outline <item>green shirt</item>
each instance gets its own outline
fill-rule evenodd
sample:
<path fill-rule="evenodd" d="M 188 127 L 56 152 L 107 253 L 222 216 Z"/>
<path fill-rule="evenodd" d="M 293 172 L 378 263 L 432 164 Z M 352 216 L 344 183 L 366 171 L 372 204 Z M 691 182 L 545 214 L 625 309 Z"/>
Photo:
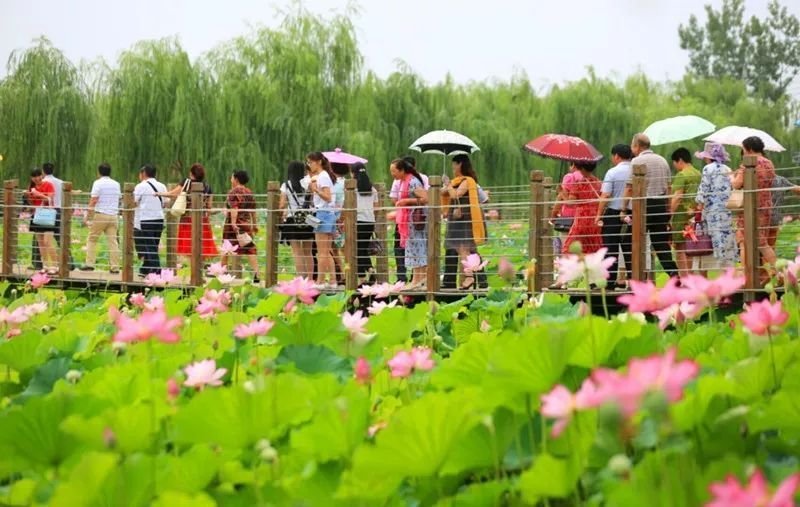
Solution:
<path fill-rule="evenodd" d="M 695 198 L 701 179 L 701 172 L 692 166 L 689 166 L 676 173 L 672 181 L 672 191 L 675 193 L 682 190 L 683 196 L 675 212 L 687 212 L 694 207 Z"/>

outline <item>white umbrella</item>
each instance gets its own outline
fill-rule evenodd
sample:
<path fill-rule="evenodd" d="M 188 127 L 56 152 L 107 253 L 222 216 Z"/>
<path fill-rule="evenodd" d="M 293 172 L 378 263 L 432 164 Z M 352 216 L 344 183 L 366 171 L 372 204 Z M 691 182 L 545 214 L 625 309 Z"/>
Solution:
<path fill-rule="evenodd" d="M 427 133 L 415 141 L 410 147 L 410 149 L 424 153 L 431 153 L 443 155 L 470 154 L 480 150 L 480 148 L 469 138 L 459 133 L 446 130 L 438 130 Z"/>
<path fill-rule="evenodd" d="M 718 143 L 726 145 L 741 146 L 743 140 L 749 137 L 755 136 L 760 138 L 764 144 L 764 149 L 768 151 L 779 152 L 785 151 L 785 148 L 781 145 L 770 135 L 763 131 L 747 127 L 735 126 L 729 126 L 723 128 L 707 137 L 704 140 Z"/>
<path fill-rule="evenodd" d="M 650 139 L 651 145 L 657 146 L 671 143 L 689 140 L 712 132 L 716 129 L 714 124 L 700 117 L 692 115 L 680 116 L 657 121 L 648 126 L 644 133 Z"/>

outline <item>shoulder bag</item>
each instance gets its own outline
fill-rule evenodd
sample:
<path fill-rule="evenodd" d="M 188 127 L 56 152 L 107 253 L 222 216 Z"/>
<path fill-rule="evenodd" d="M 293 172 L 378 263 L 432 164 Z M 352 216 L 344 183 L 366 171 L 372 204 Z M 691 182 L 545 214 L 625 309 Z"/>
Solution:
<path fill-rule="evenodd" d="M 187 205 L 187 197 L 186 188 L 190 184 L 188 179 L 184 184 L 180 193 L 171 207 L 170 214 L 175 217 L 180 217 L 185 214 Z"/>

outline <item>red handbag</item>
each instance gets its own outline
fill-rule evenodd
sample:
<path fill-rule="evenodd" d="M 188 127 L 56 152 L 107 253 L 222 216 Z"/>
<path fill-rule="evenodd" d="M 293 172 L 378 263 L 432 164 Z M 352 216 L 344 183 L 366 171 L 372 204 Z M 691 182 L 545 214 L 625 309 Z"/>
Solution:
<path fill-rule="evenodd" d="M 693 224 L 687 224 L 683 234 L 686 239 L 684 251 L 686 255 L 691 257 L 698 256 L 703 256 L 713 254 L 713 248 L 711 236 L 707 234 L 708 227 L 706 221 L 700 221 Z"/>

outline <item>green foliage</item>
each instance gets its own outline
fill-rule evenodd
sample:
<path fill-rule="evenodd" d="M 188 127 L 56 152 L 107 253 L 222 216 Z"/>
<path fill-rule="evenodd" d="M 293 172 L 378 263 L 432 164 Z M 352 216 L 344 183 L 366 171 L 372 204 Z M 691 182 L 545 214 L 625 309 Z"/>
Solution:
<path fill-rule="evenodd" d="M 364 68 L 351 11 L 325 18 L 294 6 L 275 29 L 261 28 L 222 44 L 193 62 L 177 40 L 142 41 L 121 54 L 115 63 L 77 67 L 45 39 L 35 41 L 33 46 L 11 57 L 7 77 L 0 82 L 0 153 L 0 176 L 26 182 L 29 169 L 49 158 L 57 163 L 61 176 L 85 190 L 94 178 L 96 165 L 104 159 L 112 164 L 116 178 L 133 182 L 136 169 L 144 163 L 156 163 L 162 181 L 180 182 L 192 162 L 201 161 L 207 168 L 208 180 L 217 193 L 227 188 L 230 170 L 244 166 L 253 173 L 252 187 L 262 194 L 268 180 L 284 180 L 287 161 L 302 158 L 308 151 L 340 147 L 368 158 L 372 179 L 388 181 L 388 163 L 397 156 L 407 154 L 410 142 L 428 131 L 447 127 L 472 137 L 483 149 L 474 156 L 483 185 L 527 184 L 528 170 L 534 167 L 558 178 L 564 165 L 524 153 L 520 146 L 547 131 L 580 135 L 606 153 L 613 144 L 624 142 L 656 120 L 680 114 L 699 114 L 720 125 L 744 124 L 770 132 L 790 150 L 774 158 L 777 164 L 789 165 L 792 150 L 800 145 L 800 132 L 785 129 L 790 106 L 780 98 L 797 67 L 797 21 L 774 4 L 766 21 L 752 21 L 746 28 L 715 24 L 708 37 L 715 36 L 714 58 L 693 54 L 688 77 L 673 83 L 658 83 L 638 74 L 622 82 L 597 76 L 591 68 L 586 78 L 539 92 L 523 72 L 506 81 L 455 84 L 450 78 L 435 84 L 426 83 L 403 62 L 384 80 Z M 441 156 L 419 156 L 421 169 L 435 175 L 444 167 Z M 697 41 L 705 33 L 696 21 L 685 29 L 687 40 Z M 658 147 L 667 156 L 676 146 Z M 731 46 L 730 54 L 715 56 Z M 748 93 L 757 84 L 759 94 Z"/>
<path fill-rule="evenodd" d="M 692 15 L 687 25 L 681 25 L 678 31 L 682 49 L 689 51 L 690 62 L 686 72 L 705 78 L 726 78 L 741 79 L 758 95 L 774 102 L 784 99 L 788 87 L 800 71 L 800 21 L 776 0 L 771 0 L 767 7 L 769 16 L 763 19 L 753 16 L 747 21 L 744 16 L 744 0 L 724 0 L 719 12 L 710 5 L 705 6 L 706 18 L 705 24 L 701 26 L 696 16 Z"/>

